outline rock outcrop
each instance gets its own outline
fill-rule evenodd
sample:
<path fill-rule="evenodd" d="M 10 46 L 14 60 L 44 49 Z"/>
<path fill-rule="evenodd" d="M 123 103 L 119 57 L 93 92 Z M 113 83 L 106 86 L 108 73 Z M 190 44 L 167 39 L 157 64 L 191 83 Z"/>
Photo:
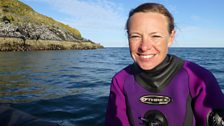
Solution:
<path fill-rule="evenodd" d="M 66 46 L 65 49 L 72 49 L 77 46 L 77 43 L 80 43 L 81 46 L 87 45 L 86 42 L 88 43 L 88 48 L 90 48 L 89 44 L 92 44 L 94 48 L 100 48 L 104 47 L 100 45 L 95 43 L 90 40 L 83 38 L 78 30 L 69 26 L 59 22 L 49 17 L 43 15 L 36 12 L 30 7 L 23 3 L 17 0 L 0 0 L 0 37 L 3 38 L 13 38 L 13 41 L 9 39 L 9 40 L 14 42 L 9 42 L 8 43 L 6 39 L 2 39 L 5 41 L 1 41 L 0 44 L 0 48 L 5 45 L 9 45 L 12 46 L 16 45 L 15 42 L 16 41 L 14 38 L 18 38 L 19 40 L 18 41 L 24 40 L 22 46 L 27 46 L 25 42 L 29 40 L 32 47 L 32 42 L 30 41 L 34 41 L 36 46 L 36 41 L 42 41 L 40 42 L 46 41 L 45 47 L 43 48 L 48 48 L 47 45 L 49 45 L 47 42 L 51 43 L 50 45 L 58 46 Z M 66 45 L 61 44 L 66 42 L 72 42 L 76 43 L 74 45 L 70 44 L 73 47 L 69 47 Z M 60 45 L 54 45 L 54 40 L 55 41 L 57 41 L 55 43 L 61 42 L 60 44 Z M 80 48 L 84 48 L 86 47 L 81 47 L 79 46 Z M 2 45 L 1 42 L 3 43 Z M 86 43 L 84 44 L 81 43 Z"/>
<path fill-rule="evenodd" d="M 37 40 L 47 40 L 66 41 L 72 41 L 79 42 L 86 41 L 90 41 L 83 38 L 78 37 L 72 34 L 65 29 L 59 28 L 60 27 L 51 26 L 43 24 L 38 24 L 30 23 L 18 25 L 13 24 L 7 21 L 2 21 L 4 22 L 0 22 L 0 37 L 9 37 L 26 39 Z"/>

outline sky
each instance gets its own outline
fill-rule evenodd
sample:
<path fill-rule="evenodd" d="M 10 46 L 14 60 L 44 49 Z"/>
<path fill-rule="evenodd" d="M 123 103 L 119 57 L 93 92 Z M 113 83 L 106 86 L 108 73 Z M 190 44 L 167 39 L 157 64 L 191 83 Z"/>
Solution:
<path fill-rule="evenodd" d="M 127 36 L 125 28 L 125 24 L 130 10 L 145 2 L 154 2 L 162 4 L 171 12 L 173 16 L 175 21 L 176 31 L 176 35 L 174 43 L 171 47 L 224 47 L 224 0 L 186 0 L 184 1 L 176 0 L 112 0 L 19 0 L 28 5 L 38 12 L 44 15 L 52 18 L 56 20 L 79 30 L 83 38 L 89 39 L 106 47 L 128 47 L 128 43 Z"/>

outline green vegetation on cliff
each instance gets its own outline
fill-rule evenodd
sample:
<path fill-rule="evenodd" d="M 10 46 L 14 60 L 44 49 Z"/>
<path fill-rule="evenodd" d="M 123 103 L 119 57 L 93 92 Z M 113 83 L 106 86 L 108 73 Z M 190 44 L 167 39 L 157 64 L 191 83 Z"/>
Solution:
<path fill-rule="evenodd" d="M 17 0 L 0 0 L 0 51 L 19 51 L 42 50 L 51 50 L 74 49 L 90 49 L 103 48 L 103 46 L 95 43 L 90 40 L 83 38 L 78 30 L 69 26 L 59 22 L 49 17 L 43 15 L 36 12 L 30 7 L 23 3 Z"/>
<path fill-rule="evenodd" d="M 56 21 L 53 19 L 49 17 L 43 15 L 36 12 L 30 7 L 23 3 L 17 0 L 0 0 L 0 20 L 4 21 L 8 20 L 9 22 L 14 24 L 17 25 L 21 25 L 25 23 L 42 24 L 43 24 L 55 27 L 62 28 L 69 31 L 71 33 L 75 36 L 80 37 L 82 37 L 81 36 L 80 32 L 76 29 L 69 26 Z"/>

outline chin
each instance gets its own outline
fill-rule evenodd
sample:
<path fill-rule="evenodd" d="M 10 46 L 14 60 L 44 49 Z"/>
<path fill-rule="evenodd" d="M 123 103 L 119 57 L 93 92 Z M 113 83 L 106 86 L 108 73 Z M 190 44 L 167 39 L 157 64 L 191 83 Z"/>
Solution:
<path fill-rule="evenodd" d="M 138 62 L 139 67 L 144 70 L 150 70 L 156 67 L 156 65 L 150 64 L 146 64 L 146 65 L 139 63 Z"/>

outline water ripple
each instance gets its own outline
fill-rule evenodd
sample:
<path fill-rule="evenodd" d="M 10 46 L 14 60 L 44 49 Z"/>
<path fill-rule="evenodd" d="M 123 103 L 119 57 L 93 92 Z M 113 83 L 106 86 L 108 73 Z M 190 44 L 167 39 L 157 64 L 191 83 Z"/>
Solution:
<path fill-rule="evenodd" d="M 67 126 L 85 126 L 89 125 L 94 126 L 103 126 L 104 114 L 106 110 L 107 101 L 109 93 L 109 87 L 112 76 L 120 70 L 133 62 L 130 57 L 128 48 L 104 48 L 106 49 L 88 50 L 83 51 L 79 50 L 53 51 L 14 52 L 5 52 L 0 54 L 0 103 L 14 103 L 14 107 L 25 111 L 39 117 L 49 120 L 54 121 Z M 224 91 L 224 49 L 178 48 L 171 48 L 169 53 L 175 54 L 182 58 L 195 62 L 208 69 L 211 70 L 217 79 L 223 91 Z"/>

